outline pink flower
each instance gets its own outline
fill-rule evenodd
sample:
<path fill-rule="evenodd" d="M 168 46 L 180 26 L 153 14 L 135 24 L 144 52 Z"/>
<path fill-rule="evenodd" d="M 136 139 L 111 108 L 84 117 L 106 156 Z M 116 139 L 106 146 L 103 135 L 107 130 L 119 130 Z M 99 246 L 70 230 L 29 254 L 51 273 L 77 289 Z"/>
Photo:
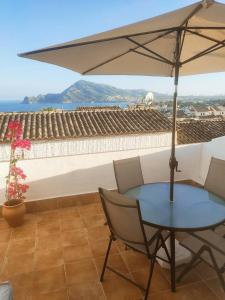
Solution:
<path fill-rule="evenodd" d="M 18 188 L 20 189 L 22 193 L 26 193 L 28 188 L 29 188 L 29 185 L 25 184 L 18 184 Z"/>
<path fill-rule="evenodd" d="M 28 150 L 30 150 L 31 146 L 31 142 L 27 139 L 21 140 L 23 139 L 18 139 L 13 141 L 12 140 L 11 145 L 12 149 L 15 150 L 17 148 Z"/>
<path fill-rule="evenodd" d="M 13 167 L 12 165 L 11 170 L 12 175 L 17 176 L 18 176 L 22 179 L 26 179 L 26 176 L 21 168 L 14 166 Z"/>
<path fill-rule="evenodd" d="M 9 183 L 8 190 L 8 195 L 10 198 L 14 198 L 16 196 L 17 192 L 17 191 L 15 183 Z"/>
<path fill-rule="evenodd" d="M 19 181 L 26 179 L 26 176 L 21 168 L 16 166 L 17 161 L 22 157 L 20 152 L 17 153 L 16 150 L 19 149 L 26 150 L 30 150 L 31 146 L 31 142 L 27 139 L 22 139 L 22 133 L 23 135 L 22 126 L 19 121 L 13 121 L 8 123 L 8 131 L 7 136 L 10 140 L 11 142 L 10 169 L 9 175 L 7 181 L 7 186 L 6 187 L 7 191 L 6 193 L 8 200 L 15 200 L 13 199 L 21 200 L 25 199 L 24 195 L 29 187 L 27 184 L 23 184 Z"/>
<path fill-rule="evenodd" d="M 9 131 L 8 136 L 11 137 L 21 137 L 22 133 L 22 127 L 19 121 L 10 121 L 8 125 Z"/>

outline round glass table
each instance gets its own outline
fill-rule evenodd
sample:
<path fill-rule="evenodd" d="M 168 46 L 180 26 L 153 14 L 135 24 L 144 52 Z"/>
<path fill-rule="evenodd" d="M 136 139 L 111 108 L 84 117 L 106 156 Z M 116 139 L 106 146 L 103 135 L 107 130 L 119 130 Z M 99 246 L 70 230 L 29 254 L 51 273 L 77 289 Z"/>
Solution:
<path fill-rule="evenodd" d="M 170 183 L 155 183 L 151 184 L 147 184 L 130 189 L 124 194 L 130 197 L 139 199 L 142 217 L 144 223 L 161 229 L 170 231 L 171 275 L 171 288 L 174 292 L 176 287 L 175 278 L 175 231 L 184 231 L 186 232 L 204 230 L 212 228 L 225 222 L 225 200 L 202 188 L 197 187 L 185 184 L 175 183 L 174 186 L 174 201 L 170 203 Z"/>

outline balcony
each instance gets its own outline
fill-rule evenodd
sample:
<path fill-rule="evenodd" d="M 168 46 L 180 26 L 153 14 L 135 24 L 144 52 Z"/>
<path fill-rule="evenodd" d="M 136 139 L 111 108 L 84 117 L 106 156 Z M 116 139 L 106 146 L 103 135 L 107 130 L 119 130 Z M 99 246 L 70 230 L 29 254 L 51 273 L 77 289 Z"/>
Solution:
<path fill-rule="evenodd" d="M 28 212 L 23 226 L 13 229 L 9 228 L 4 220 L 0 219 L 0 282 L 8 280 L 12 283 L 16 299 L 48 300 L 81 299 L 141 299 L 142 295 L 140 290 L 122 279 L 107 271 L 103 285 L 99 281 L 99 276 L 108 240 L 108 230 L 104 223 L 104 217 L 97 192 L 97 187 L 102 186 L 109 189 L 115 189 L 116 185 L 113 173 L 112 160 L 131 156 L 140 155 L 145 182 L 167 181 L 169 177 L 168 160 L 170 153 L 168 146 L 138 149 L 60 157 L 33 159 L 28 159 L 21 162 L 26 170 L 30 179 L 30 188 L 27 205 Z M 183 300 L 203 299 L 212 300 L 223 300 L 225 296 L 213 270 L 201 263 L 179 285 L 175 294 L 170 293 L 170 278 L 168 270 L 164 269 L 157 265 L 155 269 L 150 295 L 152 300 L 176 299 Z M 224 149 L 225 143 L 225 138 L 221 137 L 206 143 L 177 146 L 177 156 L 181 172 L 176 174 L 176 180 L 190 180 L 203 185 L 211 156 L 225 159 Z M 118 242 L 114 247 L 110 259 L 111 264 L 143 285 L 147 279 L 148 262 L 144 256 L 131 250 L 127 250 Z M 1 171 L 7 170 L 7 162 L 0 162 Z M 4 177 L 4 171 L 1 179 L 3 183 Z M 5 190 L 1 190 L 2 198 Z"/>

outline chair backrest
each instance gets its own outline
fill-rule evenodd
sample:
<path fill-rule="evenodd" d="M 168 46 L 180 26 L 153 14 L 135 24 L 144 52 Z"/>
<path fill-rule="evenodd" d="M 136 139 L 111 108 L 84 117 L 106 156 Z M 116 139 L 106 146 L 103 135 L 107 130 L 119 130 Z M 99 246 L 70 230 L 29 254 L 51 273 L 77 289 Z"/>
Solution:
<path fill-rule="evenodd" d="M 225 161 L 223 160 L 212 157 L 209 168 L 204 187 L 207 190 L 225 199 Z"/>
<path fill-rule="evenodd" d="M 128 189 L 144 184 L 143 176 L 141 167 L 140 158 L 141 157 L 133 157 L 131 158 L 113 161 L 115 176 L 117 184 L 118 190 L 121 193 L 125 193 Z"/>
<path fill-rule="evenodd" d="M 109 191 L 99 187 L 99 191 L 103 207 L 107 220 L 112 236 L 130 245 L 135 245 L 140 244 L 146 246 L 146 252 L 149 253 L 147 245 L 147 241 L 141 217 L 139 202 L 138 200 L 129 198 L 116 192 Z"/>

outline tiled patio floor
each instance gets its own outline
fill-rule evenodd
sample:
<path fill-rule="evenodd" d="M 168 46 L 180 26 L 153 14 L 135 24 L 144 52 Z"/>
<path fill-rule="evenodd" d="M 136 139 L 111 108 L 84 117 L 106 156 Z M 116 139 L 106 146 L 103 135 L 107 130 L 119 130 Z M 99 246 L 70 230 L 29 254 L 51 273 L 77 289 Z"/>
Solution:
<path fill-rule="evenodd" d="M 107 246 L 108 230 L 104 223 L 104 217 L 99 203 L 84 206 L 67 208 L 33 214 L 27 214 L 25 224 L 21 227 L 11 230 L 4 221 L 0 219 L 0 263 L 1 271 L 0 280 L 10 280 L 14 286 L 15 300 L 67 300 L 99 300 L 105 299 L 116 300 L 131 300 L 142 299 L 142 295 L 139 289 L 107 270 L 103 285 L 99 281 L 99 276 L 105 251 Z M 150 295 L 152 300 L 224 300 L 225 296 L 217 280 L 214 272 L 205 265 L 201 264 L 179 285 L 175 294 L 170 293 L 169 273 L 156 264 Z M 141 284 L 145 284 L 148 267 L 148 261 L 144 256 L 131 250 L 125 250 L 121 244 L 115 244 L 110 259 L 112 265 L 136 280 Z"/>

